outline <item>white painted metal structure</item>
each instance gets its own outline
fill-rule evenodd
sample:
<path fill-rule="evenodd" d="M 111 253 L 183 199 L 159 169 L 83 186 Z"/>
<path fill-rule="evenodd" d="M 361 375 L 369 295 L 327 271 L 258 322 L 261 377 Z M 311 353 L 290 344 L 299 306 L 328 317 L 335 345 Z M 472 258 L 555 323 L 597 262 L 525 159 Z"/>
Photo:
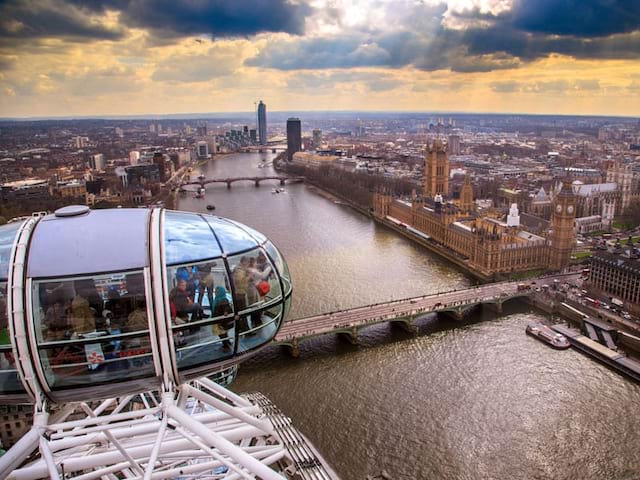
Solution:
<path fill-rule="evenodd" d="M 290 305 L 291 283 L 287 266 L 279 252 L 263 235 L 243 225 L 217 217 L 156 209 L 124 209 L 91 211 L 84 207 L 67 207 L 54 214 L 0 227 L 0 300 L 5 301 L 11 345 L 0 345 L 0 353 L 9 360 L 0 365 L 0 403 L 30 401 L 35 405 L 34 426 L 0 460 L 0 478 L 24 479 L 49 478 L 109 479 L 124 478 L 156 479 L 169 478 L 283 478 L 281 474 L 301 474 L 262 408 L 204 377 L 226 371 L 269 343 L 276 334 Z M 331 478 L 321 469 L 302 478 Z"/>
<path fill-rule="evenodd" d="M 106 400 L 92 407 L 86 402 L 70 404 L 53 415 L 43 412 L 37 413 L 34 428 L 0 459 L 0 478 L 20 480 L 48 478 L 110 479 L 121 478 L 167 479 L 180 478 L 247 478 L 282 479 L 287 467 L 291 473 L 294 467 L 282 443 L 273 433 L 273 427 L 258 406 L 206 378 L 181 386 L 177 389 L 156 394 L 150 392 Z M 40 457 L 23 465 L 25 452 L 30 453 L 35 449 L 39 449 Z M 84 418 L 78 418 L 77 412 L 84 413 Z"/>

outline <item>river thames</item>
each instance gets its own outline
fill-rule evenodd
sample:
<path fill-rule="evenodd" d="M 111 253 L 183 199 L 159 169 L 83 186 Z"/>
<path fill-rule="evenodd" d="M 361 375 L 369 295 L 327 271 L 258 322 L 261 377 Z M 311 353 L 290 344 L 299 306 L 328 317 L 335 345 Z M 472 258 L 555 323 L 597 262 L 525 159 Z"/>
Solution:
<path fill-rule="evenodd" d="M 421 319 L 416 337 L 380 324 L 360 332 L 359 346 L 351 346 L 330 335 L 301 344 L 301 358 L 293 359 L 277 348 L 271 348 L 243 364 L 232 388 L 238 392 L 260 390 L 289 415 L 344 480 L 360 479 L 385 471 L 395 479 L 640 479 L 640 414 L 640 386 L 575 351 L 556 351 L 525 335 L 524 329 L 528 321 L 545 318 L 541 313 L 517 302 L 506 305 L 501 315 L 479 309 L 462 322 L 430 316 Z M 305 184 L 286 185 L 286 193 L 272 193 L 278 182 L 264 181 L 258 189 L 252 182 L 235 183 L 229 191 L 224 184 L 208 185 L 205 200 L 188 196 L 179 199 L 179 209 L 207 213 L 206 204 L 215 204 L 217 214 L 240 221 L 268 235 L 286 256 L 295 288 L 291 318 L 471 285 L 473 281 L 442 259 Z M 191 174 L 214 178 L 275 175 L 272 167 L 258 168 L 263 159 L 268 166 L 274 154 L 235 154 L 216 158 Z"/>

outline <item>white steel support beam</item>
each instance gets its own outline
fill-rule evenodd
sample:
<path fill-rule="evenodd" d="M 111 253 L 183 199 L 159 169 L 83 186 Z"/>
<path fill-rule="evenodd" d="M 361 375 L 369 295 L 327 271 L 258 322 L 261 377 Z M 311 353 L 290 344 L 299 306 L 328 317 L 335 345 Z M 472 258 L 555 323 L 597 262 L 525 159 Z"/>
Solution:
<path fill-rule="evenodd" d="M 285 478 L 271 467 L 276 466 L 280 469 L 291 465 L 291 458 L 260 406 L 206 380 L 197 384 L 202 390 L 186 384 L 162 392 L 160 404 L 154 407 L 138 409 L 143 404 L 136 395 L 102 401 L 95 409 L 82 402 L 74 405 L 75 411 L 84 413 L 85 418 L 71 421 L 60 421 L 71 413 L 71 406 L 64 408 L 49 421 L 47 412 L 36 413 L 33 427 L 16 446 L 0 459 L 4 468 L 0 477 L 12 480 L 60 479 L 63 475 L 84 480 L 128 478 L 139 480 L 169 479 L 186 475 L 197 479 L 200 474 L 209 478 L 214 470 L 218 471 L 217 477 L 225 480 L 242 479 L 280 480 Z M 40 458 L 25 465 L 20 465 L 34 451 L 39 450 Z M 156 397 L 145 397 L 152 400 L 144 405 L 157 404 Z M 179 408 L 179 401 L 184 402 L 185 408 Z"/>
<path fill-rule="evenodd" d="M 227 440 L 223 437 L 211 431 L 173 404 L 167 410 L 168 414 L 186 428 L 213 446 L 253 473 L 258 475 L 265 480 L 283 480 L 283 477 L 267 466 L 260 462 L 240 448 Z"/>

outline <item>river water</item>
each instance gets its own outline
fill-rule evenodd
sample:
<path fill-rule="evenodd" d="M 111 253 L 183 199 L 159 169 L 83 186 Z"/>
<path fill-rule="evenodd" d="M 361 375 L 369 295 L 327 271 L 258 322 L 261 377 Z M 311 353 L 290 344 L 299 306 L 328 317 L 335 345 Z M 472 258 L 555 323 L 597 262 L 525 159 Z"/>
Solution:
<path fill-rule="evenodd" d="M 359 346 L 348 345 L 329 335 L 303 343 L 299 360 L 274 347 L 243 364 L 232 388 L 238 392 L 260 390 L 276 403 L 314 444 L 344 480 L 359 479 L 385 471 L 396 479 L 640 479 L 640 386 L 572 350 L 557 352 L 523 334 L 528 321 L 544 318 L 541 313 L 517 302 L 505 306 L 502 316 L 478 309 L 463 322 L 429 316 L 419 321 L 419 334 L 415 337 L 382 324 L 361 331 Z M 277 183 L 266 181 L 258 189 L 250 182 L 234 184 L 229 191 L 223 183 L 207 187 L 206 201 L 184 196 L 179 202 L 179 209 L 206 212 L 206 204 L 216 204 L 216 214 L 244 222 L 269 236 L 283 252 L 291 269 L 295 297 L 290 318 L 470 285 L 472 281 L 450 264 L 312 188 L 301 184 L 286 185 L 286 193 L 271 194 Z M 275 175 L 271 167 L 257 168 L 263 160 L 269 165 L 273 154 L 237 154 L 216 158 L 193 173 L 215 178 Z"/>

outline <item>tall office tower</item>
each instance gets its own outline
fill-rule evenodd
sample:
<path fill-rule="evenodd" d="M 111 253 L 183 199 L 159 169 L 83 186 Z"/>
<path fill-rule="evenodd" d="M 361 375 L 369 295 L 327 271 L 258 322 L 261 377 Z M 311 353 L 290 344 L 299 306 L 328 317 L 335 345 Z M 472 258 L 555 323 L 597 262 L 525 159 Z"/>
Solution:
<path fill-rule="evenodd" d="M 267 130 L 266 109 L 266 105 L 260 99 L 258 106 L 258 128 L 259 144 L 264 146 L 267 142 Z"/>
<path fill-rule="evenodd" d="M 94 154 L 96 155 L 92 155 L 89 159 L 89 165 L 90 169 L 97 171 L 104 171 L 106 163 L 105 164 L 105 159 L 104 154 Z"/>
<path fill-rule="evenodd" d="M 314 129 L 313 132 L 313 145 L 316 149 L 320 147 L 322 143 L 322 131 L 319 129 Z"/>
<path fill-rule="evenodd" d="M 461 153 L 460 136 L 454 134 L 449 136 L 448 141 L 448 151 L 450 155 L 460 155 Z"/>
<path fill-rule="evenodd" d="M 76 148 L 80 149 L 85 147 L 87 144 L 88 139 L 87 137 L 77 136 L 74 138 L 75 142 Z"/>
<path fill-rule="evenodd" d="M 427 146 L 425 158 L 424 177 L 424 197 L 434 198 L 437 195 L 448 196 L 449 168 L 449 163 L 448 154 L 444 147 L 443 143 L 437 138 L 433 143 Z"/>
<path fill-rule="evenodd" d="M 550 237 L 551 243 L 549 255 L 549 268 L 556 270 L 560 270 L 566 266 L 569 262 L 569 258 L 576 240 L 574 227 L 576 198 L 570 181 L 564 181 L 562 189 L 554 200 L 554 207 L 551 226 L 552 230 Z"/>
<path fill-rule="evenodd" d="M 301 122 L 299 118 L 292 117 L 287 120 L 287 124 L 286 128 L 287 134 L 287 158 L 290 163 L 293 159 L 294 153 L 301 151 L 302 147 L 301 126 Z"/>
<path fill-rule="evenodd" d="M 204 158 L 208 157 L 209 153 L 209 147 L 207 142 L 205 141 L 199 141 L 197 144 L 196 148 L 197 156 L 200 158 Z"/>
<path fill-rule="evenodd" d="M 140 161 L 140 152 L 138 151 L 130 151 L 129 154 L 130 165 L 134 166 L 138 164 Z"/>
<path fill-rule="evenodd" d="M 254 143 L 258 142 L 257 141 L 256 129 L 250 129 L 249 131 L 249 135 L 252 142 Z"/>
<path fill-rule="evenodd" d="M 165 155 L 161 152 L 155 152 L 152 160 L 153 164 L 157 165 L 160 173 L 160 181 L 163 182 L 168 178 L 166 164 L 166 160 Z"/>

